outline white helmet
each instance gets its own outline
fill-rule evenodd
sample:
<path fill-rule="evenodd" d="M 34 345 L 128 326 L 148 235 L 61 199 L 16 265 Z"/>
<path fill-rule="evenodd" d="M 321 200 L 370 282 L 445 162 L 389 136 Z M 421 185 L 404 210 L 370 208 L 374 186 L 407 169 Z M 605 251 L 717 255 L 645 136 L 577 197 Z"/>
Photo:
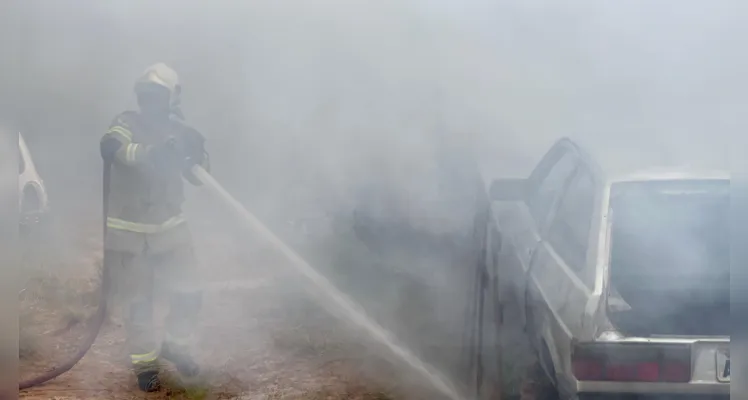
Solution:
<path fill-rule="evenodd" d="M 140 84 L 155 84 L 167 88 L 171 94 L 170 101 L 173 108 L 178 108 L 180 102 L 181 86 L 179 82 L 178 73 L 164 63 L 157 63 L 147 68 L 136 82 L 135 88 L 136 93 Z"/>

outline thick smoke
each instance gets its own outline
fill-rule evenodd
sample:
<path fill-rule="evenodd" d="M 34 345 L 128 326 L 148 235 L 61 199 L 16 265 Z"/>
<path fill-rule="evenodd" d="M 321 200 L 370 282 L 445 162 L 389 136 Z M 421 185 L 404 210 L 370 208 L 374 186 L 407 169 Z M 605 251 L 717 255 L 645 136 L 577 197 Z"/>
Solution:
<path fill-rule="evenodd" d="M 665 164 L 723 167 L 727 159 L 727 143 L 737 129 L 735 89 L 741 85 L 738 41 L 737 2 L 667 1 L 596 2 L 403 0 L 375 1 L 303 1 L 201 2 L 189 1 L 27 2 L 23 9 L 21 91 L 14 96 L 22 108 L 20 121 L 59 214 L 98 219 L 100 167 L 97 142 L 115 114 L 133 105 L 132 83 L 145 66 L 162 60 L 180 72 L 184 89 L 183 106 L 188 120 L 206 135 L 215 177 L 244 204 L 280 231 L 296 220 L 323 220 L 318 236 L 300 245 L 320 263 L 340 263 L 342 249 L 325 247 L 341 238 L 367 242 L 345 274 L 332 266 L 326 270 L 416 347 L 429 340 L 398 315 L 406 305 L 418 303 L 436 310 L 438 324 L 460 325 L 460 294 L 450 277 L 463 266 L 472 229 L 476 179 L 526 175 L 547 148 L 562 135 L 575 137 L 614 170 Z M 202 202 L 192 210 L 204 219 L 219 211 Z M 425 299 L 408 298 L 409 287 L 420 287 Z M 366 228 L 356 232 L 357 217 Z"/>

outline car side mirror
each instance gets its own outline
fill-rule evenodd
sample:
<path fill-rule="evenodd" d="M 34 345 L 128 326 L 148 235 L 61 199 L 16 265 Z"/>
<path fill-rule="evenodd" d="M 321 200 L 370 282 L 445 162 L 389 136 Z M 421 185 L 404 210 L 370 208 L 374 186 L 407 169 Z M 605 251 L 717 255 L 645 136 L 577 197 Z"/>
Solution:
<path fill-rule="evenodd" d="M 520 201 L 525 198 L 527 183 L 527 179 L 515 178 L 509 178 L 507 179 L 497 179 L 492 182 L 489 189 L 489 196 L 492 201 Z"/>

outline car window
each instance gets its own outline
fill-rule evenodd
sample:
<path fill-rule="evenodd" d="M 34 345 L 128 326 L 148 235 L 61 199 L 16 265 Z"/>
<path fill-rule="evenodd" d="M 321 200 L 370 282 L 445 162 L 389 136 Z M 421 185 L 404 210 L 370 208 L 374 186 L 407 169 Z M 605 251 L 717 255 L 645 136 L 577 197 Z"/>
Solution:
<path fill-rule="evenodd" d="M 573 270 L 578 272 L 583 281 L 591 286 L 590 275 L 582 273 L 586 265 L 586 256 L 588 248 L 590 230 L 594 209 L 595 189 L 593 177 L 587 169 L 579 168 L 570 183 L 562 198 L 548 233 L 548 241 L 556 252 L 567 264 Z"/>
<path fill-rule="evenodd" d="M 577 164 L 577 159 L 575 155 L 569 152 L 565 152 L 560 157 L 556 163 L 551 167 L 547 175 L 540 180 L 535 189 L 528 200 L 528 205 L 532 215 L 539 227 L 543 226 L 550 211 L 556 199 L 561 192 L 565 183 L 573 172 Z"/>

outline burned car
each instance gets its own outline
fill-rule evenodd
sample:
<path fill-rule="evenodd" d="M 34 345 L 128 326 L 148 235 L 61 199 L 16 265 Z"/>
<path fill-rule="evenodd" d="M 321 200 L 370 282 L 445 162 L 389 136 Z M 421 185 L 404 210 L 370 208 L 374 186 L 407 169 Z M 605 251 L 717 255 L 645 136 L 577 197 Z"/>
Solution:
<path fill-rule="evenodd" d="M 612 168 L 606 169 L 575 142 L 563 138 L 546 154 L 528 178 L 495 180 L 488 191 L 491 202 L 484 238 L 484 257 L 478 268 L 484 279 L 480 291 L 480 309 L 491 310 L 479 314 L 473 323 L 481 328 L 483 342 L 489 342 L 511 323 L 523 325 L 547 384 L 560 399 L 589 398 L 612 395 L 644 396 L 655 395 L 688 395 L 729 398 L 730 385 L 729 286 L 729 220 L 730 178 L 727 172 L 678 167 L 650 167 L 621 174 Z M 479 394 L 500 364 L 501 346 L 482 346 L 481 357 L 475 357 L 482 375 L 475 385 Z"/>

